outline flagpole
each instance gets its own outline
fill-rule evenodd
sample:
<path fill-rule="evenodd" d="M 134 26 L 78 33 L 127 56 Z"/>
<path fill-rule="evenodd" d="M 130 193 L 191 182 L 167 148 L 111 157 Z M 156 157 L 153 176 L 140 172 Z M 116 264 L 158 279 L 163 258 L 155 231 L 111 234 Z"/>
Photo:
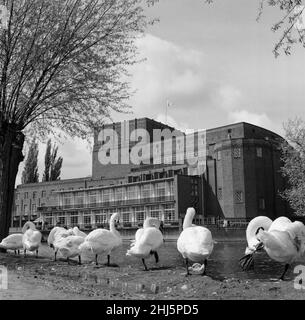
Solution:
<path fill-rule="evenodd" d="M 167 115 L 168 103 L 168 99 L 166 102 L 166 119 L 165 120 L 167 126 Z"/>

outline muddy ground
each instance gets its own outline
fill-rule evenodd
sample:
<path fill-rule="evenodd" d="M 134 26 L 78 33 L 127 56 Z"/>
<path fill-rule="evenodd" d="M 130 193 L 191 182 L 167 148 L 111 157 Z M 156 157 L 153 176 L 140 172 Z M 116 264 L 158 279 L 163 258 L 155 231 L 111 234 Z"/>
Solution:
<path fill-rule="evenodd" d="M 0 299 L 97 299 L 175 299 L 305 299 L 305 290 L 295 290 L 294 285 L 294 278 L 289 277 L 287 281 L 248 279 L 241 279 L 237 277 L 217 277 L 212 273 L 213 263 L 208 265 L 207 276 L 195 275 L 186 277 L 183 261 L 173 243 L 166 243 L 159 252 L 160 262 L 156 265 L 153 258 L 146 261 L 150 270 L 145 272 L 141 261 L 125 255 L 128 244 L 127 243 L 112 256 L 112 263 L 119 265 L 108 267 L 102 264 L 106 262 L 106 257 L 100 257 L 100 265 L 96 266 L 90 260 L 94 257 L 83 257 L 83 263 L 80 267 L 76 261 L 69 264 L 62 259 L 54 263 L 52 250 L 45 245 L 41 248 L 38 260 L 33 256 L 23 257 L 22 255 L 16 256 L 12 252 L 4 254 L 0 252 L 0 265 L 7 266 L 9 275 L 7 290 L 0 290 Z"/>

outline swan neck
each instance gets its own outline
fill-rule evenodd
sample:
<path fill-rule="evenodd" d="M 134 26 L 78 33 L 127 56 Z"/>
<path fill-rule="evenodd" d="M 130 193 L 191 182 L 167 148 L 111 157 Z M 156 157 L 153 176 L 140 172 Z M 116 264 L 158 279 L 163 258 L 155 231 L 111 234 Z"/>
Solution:
<path fill-rule="evenodd" d="M 24 233 L 29 229 L 36 230 L 36 228 L 34 224 L 35 223 L 33 223 L 29 221 L 25 223 L 22 229 L 22 233 Z"/>
<path fill-rule="evenodd" d="M 183 223 L 183 229 L 187 228 L 192 226 L 193 214 L 194 213 L 188 212 L 190 213 L 186 213 Z"/>

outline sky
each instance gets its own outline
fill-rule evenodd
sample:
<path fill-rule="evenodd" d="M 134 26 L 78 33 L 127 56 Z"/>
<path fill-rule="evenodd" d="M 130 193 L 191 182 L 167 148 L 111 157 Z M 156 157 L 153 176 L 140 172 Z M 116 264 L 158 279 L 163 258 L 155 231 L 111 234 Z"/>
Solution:
<path fill-rule="evenodd" d="M 128 115 L 112 113 L 113 121 L 145 117 L 165 122 L 167 101 L 171 102 L 167 112 L 167 123 L 181 130 L 192 129 L 206 129 L 243 121 L 264 127 L 284 136 L 283 124 L 287 119 L 299 116 L 304 117 L 305 95 L 305 48 L 295 47 L 291 56 L 282 55 L 275 59 L 272 49 L 282 34 L 271 31 L 272 25 L 280 19 L 283 13 L 274 8 L 265 8 L 262 16 L 257 23 L 259 0 L 215 0 L 210 6 L 203 0 L 160 0 L 155 6 L 149 8 L 145 11 L 149 17 L 158 17 L 160 21 L 149 28 L 144 36 L 137 40 L 140 57 L 147 59 L 131 68 L 131 88 L 136 91 L 129 101 L 133 113 Z M 59 154 L 64 158 L 61 179 L 90 176 L 92 168 L 91 146 L 80 139 L 67 139 L 59 142 Z M 40 144 L 39 162 L 40 172 L 42 176 L 45 145 Z M 22 168 L 21 164 L 16 183 L 20 183 Z"/>

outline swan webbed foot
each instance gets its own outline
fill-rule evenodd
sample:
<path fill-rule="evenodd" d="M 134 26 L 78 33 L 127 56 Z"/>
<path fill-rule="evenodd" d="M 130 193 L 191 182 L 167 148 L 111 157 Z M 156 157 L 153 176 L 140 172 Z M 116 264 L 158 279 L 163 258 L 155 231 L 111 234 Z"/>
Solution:
<path fill-rule="evenodd" d="M 107 265 L 109 268 L 110 264 L 110 255 L 107 255 Z"/>
<path fill-rule="evenodd" d="M 17 252 L 19 256 L 20 254 L 20 250 L 18 248 Z"/>
<path fill-rule="evenodd" d="M 56 263 L 57 259 L 57 251 L 55 251 L 54 256 L 54 260 Z"/>
<path fill-rule="evenodd" d="M 284 271 L 279 279 L 279 280 L 283 280 L 284 282 L 284 277 L 290 266 L 289 264 L 286 264 L 284 270 Z"/>
<path fill-rule="evenodd" d="M 15 249 L 14 252 L 15 256 L 17 253 L 17 251 Z"/>
<path fill-rule="evenodd" d="M 78 258 L 79 260 L 78 264 L 81 265 L 82 264 L 81 261 L 81 256 L 79 254 Z"/>

